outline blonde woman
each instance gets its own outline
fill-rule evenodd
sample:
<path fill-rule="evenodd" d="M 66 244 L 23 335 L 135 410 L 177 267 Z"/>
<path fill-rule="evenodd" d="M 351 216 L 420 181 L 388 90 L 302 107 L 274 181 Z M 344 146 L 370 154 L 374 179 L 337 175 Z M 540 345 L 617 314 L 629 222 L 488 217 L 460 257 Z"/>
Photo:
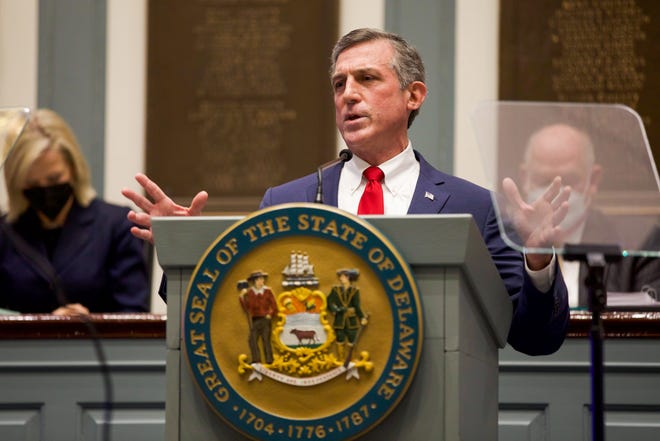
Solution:
<path fill-rule="evenodd" d="M 39 109 L 33 113 L 27 126 L 7 157 L 4 168 L 4 175 L 8 196 L 8 211 L 0 231 L 0 308 L 26 313 L 85 314 L 92 312 L 138 312 L 147 310 L 149 293 L 147 269 L 142 242 L 130 235 L 131 224 L 127 219 L 128 209 L 107 203 L 98 198 L 91 184 L 89 169 L 73 132 L 66 122 L 55 112 L 47 109 Z"/>

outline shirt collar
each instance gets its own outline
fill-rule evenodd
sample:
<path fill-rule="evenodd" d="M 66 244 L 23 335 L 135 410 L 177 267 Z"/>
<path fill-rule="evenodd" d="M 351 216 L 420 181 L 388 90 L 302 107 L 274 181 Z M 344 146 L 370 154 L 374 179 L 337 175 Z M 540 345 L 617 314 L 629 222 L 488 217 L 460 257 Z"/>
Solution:
<path fill-rule="evenodd" d="M 405 173 L 418 165 L 410 140 L 405 149 L 399 154 L 385 162 L 379 165 L 385 176 L 383 184 L 389 192 L 395 195 L 408 184 L 408 178 Z M 344 169 L 346 183 L 352 194 L 359 189 L 363 179 L 362 172 L 371 165 L 354 154 L 352 159 L 345 164 Z"/>

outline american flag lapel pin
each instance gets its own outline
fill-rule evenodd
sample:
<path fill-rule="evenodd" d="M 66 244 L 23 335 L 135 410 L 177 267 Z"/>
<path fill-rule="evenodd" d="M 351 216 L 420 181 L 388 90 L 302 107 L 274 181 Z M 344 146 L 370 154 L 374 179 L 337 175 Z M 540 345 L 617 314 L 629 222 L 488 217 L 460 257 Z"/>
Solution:
<path fill-rule="evenodd" d="M 432 201 L 433 199 L 434 201 L 434 195 L 431 193 L 427 191 L 426 193 L 425 191 L 425 198 L 426 198 Z"/>

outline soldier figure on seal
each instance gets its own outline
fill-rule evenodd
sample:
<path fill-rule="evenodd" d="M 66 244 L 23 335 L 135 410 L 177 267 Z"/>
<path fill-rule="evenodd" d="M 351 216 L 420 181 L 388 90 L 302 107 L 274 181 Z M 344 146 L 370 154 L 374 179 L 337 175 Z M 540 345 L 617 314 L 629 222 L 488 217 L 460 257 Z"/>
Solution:
<path fill-rule="evenodd" d="M 334 314 L 334 318 L 333 327 L 336 335 L 337 353 L 339 359 L 343 360 L 346 354 L 346 345 L 350 348 L 354 345 L 360 326 L 367 326 L 367 318 L 360 308 L 360 294 L 359 289 L 355 284 L 359 276 L 359 271 L 356 269 L 338 269 L 337 274 L 340 284 L 333 286 L 330 293 L 327 298 L 328 309 Z"/>

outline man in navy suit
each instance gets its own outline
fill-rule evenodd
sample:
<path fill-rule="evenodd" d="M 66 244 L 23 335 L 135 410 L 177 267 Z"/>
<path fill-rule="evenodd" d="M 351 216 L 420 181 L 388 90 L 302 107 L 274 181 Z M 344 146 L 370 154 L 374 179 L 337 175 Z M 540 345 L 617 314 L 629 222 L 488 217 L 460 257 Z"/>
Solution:
<path fill-rule="evenodd" d="M 566 288 L 554 255 L 536 254 L 523 255 L 509 247 L 501 239 L 490 194 L 487 190 L 461 179 L 436 170 L 413 148 L 407 132 L 424 101 L 427 93 L 423 63 L 417 51 L 399 36 L 373 29 L 357 29 L 341 37 L 332 52 L 331 82 L 334 93 L 337 127 L 353 155 L 351 160 L 328 168 L 323 174 L 323 202 L 357 214 L 362 194 L 367 184 L 361 173 L 369 166 L 378 166 L 385 174 L 382 184 L 383 214 L 430 213 L 468 213 L 473 216 L 512 299 L 514 310 L 508 341 L 516 350 L 533 355 L 548 354 L 557 350 L 564 340 L 569 317 Z M 557 220 L 565 214 L 567 196 L 561 194 L 561 184 L 559 180 L 549 187 L 543 197 L 533 204 L 525 204 L 512 181 L 504 184 L 507 192 L 518 204 L 520 211 L 516 226 L 527 246 L 537 248 L 551 244 Z M 192 215 L 200 213 L 208 197 L 205 192 L 198 193 L 188 208 L 174 204 L 147 176 L 137 175 L 137 179 L 154 203 L 130 190 L 123 190 L 124 195 L 137 204 L 145 213 L 130 212 L 129 219 L 144 227 L 132 229 L 134 235 L 151 241 L 150 215 Z M 267 190 L 261 203 L 262 207 L 288 202 L 314 202 L 317 186 L 317 175 L 312 174 Z M 545 223 L 538 223 L 538 216 L 552 220 Z M 543 224 L 543 229 L 531 226 Z"/>

